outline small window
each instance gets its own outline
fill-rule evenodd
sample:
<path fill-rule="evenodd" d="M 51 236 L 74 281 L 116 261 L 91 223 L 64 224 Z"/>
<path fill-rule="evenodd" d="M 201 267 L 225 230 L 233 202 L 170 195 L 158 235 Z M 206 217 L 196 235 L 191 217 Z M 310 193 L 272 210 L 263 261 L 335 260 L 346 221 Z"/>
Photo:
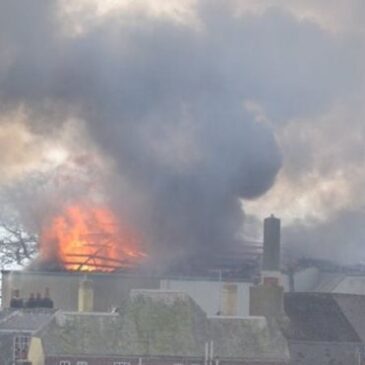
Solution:
<path fill-rule="evenodd" d="M 67 360 L 61 360 L 59 363 L 59 365 L 71 365 L 71 362 Z"/>
<path fill-rule="evenodd" d="M 30 336 L 26 336 L 22 335 L 20 336 L 15 336 L 13 340 L 13 358 L 15 362 L 21 360 L 26 360 L 27 358 L 30 341 Z"/>
<path fill-rule="evenodd" d="M 86 361 L 77 361 L 76 365 L 88 365 L 88 362 Z"/>

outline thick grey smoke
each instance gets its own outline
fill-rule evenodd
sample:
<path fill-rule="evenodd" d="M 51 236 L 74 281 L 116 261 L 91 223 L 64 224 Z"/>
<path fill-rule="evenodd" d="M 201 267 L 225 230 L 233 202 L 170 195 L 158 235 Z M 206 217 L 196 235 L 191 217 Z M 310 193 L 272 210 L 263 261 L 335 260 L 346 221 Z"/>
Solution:
<path fill-rule="evenodd" d="M 360 170 L 363 141 L 357 134 L 347 139 L 349 122 L 363 136 L 361 117 L 354 126 L 352 114 L 339 115 L 337 105 L 353 111 L 356 97 L 363 88 L 363 38 L 353 26 L 348 33 L 335 33 L 332 16 L 320 18 L 323 2 L 280 2 L 281 7 L 256 10 L 249 2 L 208 0 L 195 1 L 194 22 L 180 22 L 170 17 L 155 17 L 132 4 L 95 21 L 86 18 L 80 31 L 61 11 L 61 3 L 38 0 L 26 8 L 21 0 L 0 1 L 0 113 L 7 115 L 21 107 L 27 115 L 32 131 L 39 136 L 55 138 L 69 118 L 81 119 L 86 125 L 85 139 L 90 139 L 104 158 L 113 160 L 114 174 L 105 185 L 116 209 L 142 232 L 152 251 L 168 257 L 194 255 L 207 257 L 236 241 L 243 219 L 239 198 L 250 200 L 258 198 L 270 189 L 282 164 L 284 168 L 272 193 L 264 196 L 280 204 L 258 204 L 261 216 L 293 207 L 296 200 L 324 202 L 317 210 L 325 227 L 319 224 L 309 225 L 306 217 L 300 225 L 293 224 L 288 230 L 288 243 L 295 247 L 322 247 L 311 251 L 320 256 L 328 252 L 322 242 L 334 241 L 336 247 L 342 247 L 342 241 L 324 234 L 347 220 L 354 196 L 344 198 L 342 176 L 356 172 L 356 185 L 365 181 Z M 246 103 L 257 106 L 264 118 L 249 112 Z M 356 230 L 352 241 L 361 242 L 362 230 Z M 358 186 L 349 183 L 346 190 L 358 192 Z M 304 226 L 307 241 L 302 241 Z M 364 203 L 355 208 L 360 212 Z"/>
<path fill-rule="evenodd" d="M 49 2 L 37 1 L 29 9 L 20 1 L 8 1 L 0 4 L 1 49 L 9 57 L 0 68 L 0 96 L 3 112 L 22 106 L 27 110 L 33 130 L 46 136 L 63 126 L 63 121 L 74 116 L 85 121 L 89 135 L 105 155 L 113 158 L 117 174 L 108 186 L 115 208 L 141 231 L 153 254 L 171 257 L 193 255 L 207 258 L 235 242 L 243 220 L 239 198 L 251 199 L 261 195 L 271 187 L 281 164 L 281 156 L 273 134 L 269 127 L 256 121 L 244 108 L 243 102 L 251 86 L 239 73 L 243 73 L 247 61 L 240 50 L 238 37 L 244 30 L 227 29 L 229 33 L 236 33 L 234 38 L 219 39 L 219 28 L 226 32 L 225 25 L 202 11 L 202 30 L 167 19 L 152 18 L 132 11 L 110 17 L 84 34 L 77 36 L 69 36 L 61 33 L 64 26 L 57 14 L 57 8 Z"/>
<path fill-rule="evenodd" d="M 352 264 L 364 264 L 363 241 L 365 234 L 364 220 L 365 216 L 364 211 L 354 210 L 344 210 L 338 212 L 324 222 L 316 222 L 308 223 L 300 222 L 285 229 L 285 237 L 286 249 L 289 255 L 296 258 L 300 257 L 319 258 L 324 260 L 328 260 L 347 265 Z"/>

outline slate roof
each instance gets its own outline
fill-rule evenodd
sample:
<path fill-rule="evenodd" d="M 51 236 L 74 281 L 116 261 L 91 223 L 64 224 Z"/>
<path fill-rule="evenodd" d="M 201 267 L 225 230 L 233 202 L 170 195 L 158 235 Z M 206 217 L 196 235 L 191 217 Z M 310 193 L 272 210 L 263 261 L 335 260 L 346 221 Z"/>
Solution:
<path fill-rule="evenodd" d="M 230 317 L 222 317 L 218 316 L 209 319 L 210 325 L 210 336 L 214 343 L 214 353 L 221 359 L 237 359 L 264 360 L 271 361 L 276 360 L 289 359 L 289 354 L 286 340 L 282 335 L 280 329 L 275 321 L 269 321 L 263 317 L 248 317 L 244 318 Z"/>
<path fill-rule="evenodd" d="M 292 341 L 332 342 L 361 342 L 359 337 L 332 294 L 328 293 L 285 293 L 284 305 L 285 311 L 290 321 L 283 331 L 288 339 Z"/>
<path fill-rule="evenodd" d="M 202 356 L 204 349 L 204 329 L 206 318 L 204 312 L 185 294 L 172 292 L 132 291 L 130 299 L 122 307 L 119 314 L 82 313 L 58 313 L 55 319 L 47 329 L 45 334 L 41 336 L 46 353 L 53 354 L 75 354 L 85 353 L 98 355 L 103 354 L 113 355 L 144 356 L 172 356 Z"/>
<path fill-rule="evenodd" d="M 7 310 L 0 310 L 0 321 L 6 317 L 11 313 L 10 311 L 6 309 Z"/>
<path fill-rule="evenodd" d="M 343 313 L 357 333 L 364 344 L 365 342 L 365 295 L 340 294 L 333 294 L 333 297 L 341 309 Z"/>
<path fill-rule="evenodd" d="M 121 329 L 120 316 L 117 314 L 103 314 L 99 313 L 91 314 L 58 312 L 49 325 L 39 332 L 36 336 L 41 336 L 44 348 L 47 354 L 52 354 L 56 355 L 63 354 L 67 354 L 71 355 L 83 353 L 94 354 L 104 354 L 106 353 L 115 354 L 119 353 L 116 349 L 118 344 L 120 344 L 120 327 Z"/>
<path fill-rule="evenodd" d="M 337 291 L 337 287 L 346 279 L 346 275 L 342 273 L 328 273 L 324 272 L 319 274 L 319 280 L 315 288 L 314 289 L 315 292 L 318 292 L 329 293 Z"/>
<path fill-rule="evenodd" d="M 12 309 L 5 309 L 0 312 L 0 364 L 8 364 L 12 363 L 13 351 L 13 336 L 20 334 L 29 336 L 33 333 L 49 323 L 54 314 L 54 310 L 28 309 L 20 309 L 16 310 Z"/>
<path fill-rule="evenodd" d="M 4 310 L 0 316 L 0 332 L 30 332 L 37 331 L 41 327 L 51 320 L 55 312 L 54 310 L 40 309 L 33 309 L 29 310 L 25 309 L 21 309 L 17 310 Z"/>
<path fill-rule="evenodd" d="M 214 355 L 223 358 L 237 358 L 275 360 L 279 359 L 286 361 L 288 357 L 288 349 L 285 340 L 277 326 L 269 324 L 263 317 L 251 318 L 220 317 L 208 318 L 201 308 L 186 294 L 180 292 L 145 290 L 133 290 L 129 299 L 122 306 L 119 314 L 109 314 L 91 313 L 87 314 L 59 312 L 50 324 L 36 335 L 42 339 L 44 350 L 48 356 L 63 355 L 80 355 L 84 353 L 90 355 L 164 357 L 204 357 L 205 345 L 206 341 L 214 341 L 215 346 Z"/>
<path fill-rule="evenodd" d="M 124 343 L 128 343 L 129 351 L 134 355 L 141 354 L 151 356 L 189 356 L 198 357 L 203 356 L 204 346 L 206 338 L 206 327 L 207 325 L 206 316 L 202 309 L 185 293 L 170 291 L 135 290 L 131 292 L 131 298 L 122 309 L 121 313 L 123 325 L 122 337 Z"/>

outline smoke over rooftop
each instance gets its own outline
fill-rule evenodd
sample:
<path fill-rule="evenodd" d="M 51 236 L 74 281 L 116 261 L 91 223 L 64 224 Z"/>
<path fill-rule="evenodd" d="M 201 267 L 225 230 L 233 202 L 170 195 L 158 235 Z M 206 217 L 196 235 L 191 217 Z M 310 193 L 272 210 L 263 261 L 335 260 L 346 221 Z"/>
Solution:
<path fill-rule="evenodd" d="M 244 57 L 218 39 L 214 26 L 202 19 L 203 29 L 180 23 L 173 19 L 152 17 L 139 10 L 131 8 L 107 18 L 80 34 L 68 33 L 58 7 L 39 0 L 31 10 L 34 20 L 27 13 L 20 1 L 0 5 L 2 32 L 5 36 L 2 47 L 9 55 L 9 62 L 1 67 L 1 96 L 3 113 L 22 107 L 33 133 L 53 137 L 72 119 L 82 121 L 84 130 L 76 138 L 88 140 L 102 157 L 111 162 L 109 183 L 104 181 L 103 193 L 118 213 L 127 219 L 142 235 L 152 256 L 168 258 L 190 255 L 205 256 L 209 261 L 209 255 L 237 241 L 243 218 L 239 198 L 254 198 L 266 192 L 272 185 L 281 164 L 280 153 L 272 131 L 269 126 L 256 121 L 253 115 L 246 111 L 243 104 L 243 93 L 247 86 L 236 76 Z M 5 21 L 9 14 L 20 17 L 15 26 Z M 236 46 L 236 40 L 232 39 L 232 46 Z"/>
<path fill-rule="evenodd" d="M 319 181 L 335 170 L 331 164 L 320 164 L 330 155 L 319 151 L 329 151 L 330 141 L 322 139 L 331 123 L 321 116 L 334 110 L 334 102 L 342 98 L 345 104 L 362 84 L 360 40 L 350 32 L 338 37 L 333 19 L 340 15 L 331 13 L 324 19 L 312 15 L 320 14 L 321 6 L 299 2 L 295 6 L 284 1 L 279 7 L 250 5 L 234 1 L 122 1 L 116 9 L 108 2 L 84 1 L 71 5 L 64 1 L 35 1 L 28 8 L 19 0 L 0 2 L 0 115 L 0 133 L 9 129 L 9 123 L 17 121 L 23 134 L 15 142 L 21 152 L 25 149 L 32 153 L 8 153 L 3 165 L 8 173 L 1 178 L 20 192 L 30 173 L 41 172 L 47 181 L 46 188 L 31 199 L 31 210 L 19 198 L 15 203 L 26 224 L 36 231 L 62 209 L 63 202 L 75 199 L 103 200 L 142 236 L 148 252 L 162 259 L 193 255 L 209 258 L 211 254 L 236 242 L 240 237 L 244 216 L 240 202 L 255 200 L 270 190 L 283 163 L 284 167 L 274 194 L 267 194 L 256 204 L 248 205 L 256 215 L 260 209 L 263 217 L 273 210 L 279 215 L 286 213 L 279 205 L 287 191 L 300 195 L 304 191 L 311 191 L 316 196 L 322 191 L 319 185 L 312 189 L 304 178 L 314 170 Z M 344 126 L 338 123 L 335 136 L 343 135 Z M 288 207 L 295 200 L 289 193 L 284 205 Z M 307 129 L 318 132 L 317 140 Z"/>

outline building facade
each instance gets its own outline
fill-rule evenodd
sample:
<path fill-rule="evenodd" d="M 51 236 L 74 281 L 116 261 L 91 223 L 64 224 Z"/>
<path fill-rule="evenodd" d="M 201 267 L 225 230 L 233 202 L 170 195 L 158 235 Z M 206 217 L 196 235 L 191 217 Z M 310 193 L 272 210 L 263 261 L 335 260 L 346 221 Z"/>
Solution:
<path fill-rule="evenodd" d="M 280 365 L 289 364 L 289 353 L 286 341 L 277 324 L 268 322 L 264 317 L 245 318 L 220 316 L 208 317 L 202 310 L 189 296 L 181 292 L 153 290 L 131 291 L 130 298 L 121 305 L 119 313 L 90 313 L 58 312 L 50 323 L 33 336 L 28 357 L 33 365 L 90 365 L 94 364 L 127 365 L 147 364 L 152 365 L 186 365 L 231 364 Z"/>
<path fill-rule="evenodd" d="M 6 365 L 15 364 L 19 362 L 23 362 L 27 360 L 28 352 L 33 334 L 52 319 L 55 311 L 42 309 L 24 310 L 12 310 L 8 310 L 0 311 L 0 365 Z"/>

